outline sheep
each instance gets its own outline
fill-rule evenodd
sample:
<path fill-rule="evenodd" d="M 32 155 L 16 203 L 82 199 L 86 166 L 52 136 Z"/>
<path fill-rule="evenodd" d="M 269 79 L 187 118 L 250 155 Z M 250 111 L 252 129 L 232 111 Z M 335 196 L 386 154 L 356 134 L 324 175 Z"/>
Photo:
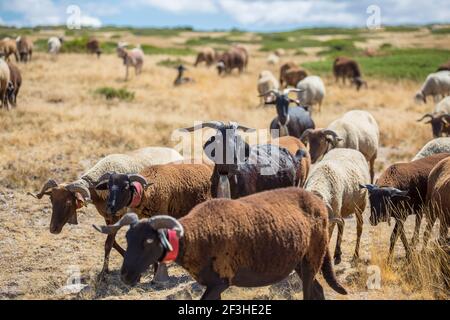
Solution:
<path fill-rule="evenodd" d="M 271 143 L 277 145 L 286 149 L 294 156 L 299 154 L 299 151 L 305 155 L 300 159 L 299 169 L 297 172 L 298 187 L 303 187 L 310 170 L 311 164 L 311 159 L 306 147 L 299 139 L 291 136 L 284 136 L 279 138 L 275 138 Z"/>
<path fill-rule="evenodd" d="M 444 105 L 438 104 L 435 109 L 435 112 L 431 113 L 427 113 L 421 118 L 416 121 L 419 122 L 427 118 L 430 119 L 424 123 L 426 124 L 431 124 L 433 137 L 434 138 L 442 137 L 444 135 L 449 137 L 450 131 L 450 126 L 448 125 L 450 121 L 450 112 L 436 111 L 437 110 L 444 110 L 448 107 L 450 108 L 450 97 L 448 97 L 440 102 L 444 102 L 447 98 L 448 106 Z"/>
<path fill-rule="evenodd" d="M 232 50 L 236 50 L 241 53 L 244 58 L 244 69 L 246 69 L 248 65 L 249 61 L 249 53 L 247 49 L 244 46 L 240 45 L 234 45 L 232 48 Z"/>
<path fill-rule="evenodd" d="M 28 193 L 38 199 L 42 199 L 45 195 L 49 196 L 52 204 L 52 213 L 50 225 L 50 232 L 53 234 L 59 234 L 66 223 L 73 224 L 78 224 L 77 217 L 77 210 L 91 202 L 94 204 L 98 212 L 105 220 L 107 224 L 116 222 L 125 211 L 121 212 L 115 216 L 108 215 L 106 205 L 107 193 L 103 192 L 97 192 L 95 189 L 96 183 L 102 175 L 108 172 L 128 173 L 132 172 L 137 173 L 147 166 L 154 164 L 161 164 L 184 159 L 181 155 L 173 149 L 157 147 L 150 147 L 139 149 L 126 154 L 114 154 L 106 156 L 99 161 L 90 169 L 81 176 L 79 180 L 66 184 L 59 184 L 53 179 L 48 180 L 37 194 Z M 105 254 L 103 267 L 100 275 L 101 277 L 108 272 L 109 254 L 113 246 L 121 255 L 124 250 L 115 242 L 114 237 L 107 237 L 105 244 Z"/>
<path fill-rule="evenodd" d="M 97 58 L 100 58 L 102 51 L 100 47 L 100 42 L 95 38 L 90 38 L 86 44 L 86 49 L 88 53 L 97 55 Z"/>
<path fill-rule="evenodd" d="M 279 48 L 275 50 L 274 53 L 276 56 L 281 57 L 286 55 L 286 51 L 284 49 L 280 48 Z"/>
<path fill-rule="evenodd" d="M 279 89 L 279 85 L 278 81 L 275 77 L 270 71 L 266 70 L 265 70 L 260 73 L 259 78 L 257 84 L 257 90 L 260 96 L 267 92 L 271 90 L 277 90 Z M 262 101 L 261 103 L 263 104 L 267 101 L 266 100 L 264 96 L 261 97 Z"/>
<path fill-rule="evenodd" d="M 17 50 L 16 42 L 12 39 L 7 37 L 0 41 L 0 57 L 4 55 L 5 60 L 9 62 L 9 56 L 14 55 L 16 62 L 19 62 L 19 56 Z"/>
<path fill-rule="evenodd" d="M 427 245 L 432 229 L 437 218 L 440 220 L 439 237 L 439 243 L 442 245 L 448 245 L 448 228 L 450 225 L 450 201 L 449 197 L 450 193 L 450 157 L 444 157 L 431 171 L 428 178 L 426 198 L 429 211 L 427 218 L 427 225 L 424 234 L 424 248 Z"/>
<path fill-rule="evenodd" d="M 33 44 L 32 40 L 25 36 L 20 36 L 16 38 L 16 43 L 17 49 L 19 56 L 20 61 L 25 63 L 31 60 L 32 56 L 33 48 Z"/>
<path fill-rule="evenodd" d="M 369 183 L 370 179 L 369 170 L 367 162 L 362 153 L 353 149 L 340 148 L 338 149 L 333 149 L 324 156 L 323 160 L 315 165 L 310 172 L 305 184 L 304 189 L 320 197 L 324 202 L 327 208 L 329 217 L 338 219 L 338 233 L 334 258 L 335 264 L 340 264 L 342 252 L 341 247 L 342 238 L 344 227 L 344 220 L 341 218 L 346 218 L 353 214 L 356 216 L 357 228 L 357 238 L 353 260 L 356 261 L 359 257 L 359 249 L 363 226 L 363 219 L 362 214 L 366 208 L 367 200 L 366 192 L 360 189 L 360 185 Z M 336 223 L 332 223 L 330 227 L 330 238 L 331 236 Z"/>
<path fill-rule="evenodd" d="M 380 222 L 389 222 L 391 216 L 395 219 L 396 223 L 390 238 L 390 245 L 388 261 L 391 261 L 395 244 L 399 236 L 399 234 L 405 248 L 407 258 L 411 258 L 411 250 L 404 232 L 404 223 L 408 215 L 415 214 L 416 216 L 414 233 L 411 242 L 413 248 L 418 242 L 420 226 L 423 214 L 422 210 L 424 207 L 427 196 L 427 189 L 428 177 L 434 166 L 442 160 L 450 155 L 441 153 L 433 155 L 417 160 L 405 163 L 397 163 L 387 168 L 377 180 L 375 185 L 369 184 L 360 186 L 368 190 L 371 211 L 370 220 L 371 225 L 375 226 Z"/>
<path fill-rule="evenodd" d="M 284 72 L 282 81 L 285 85 L 285 87 L 289 87 L 290 86 L 295 88 L 299 82 L 306 78 L 308 76 L 307 72 L 297 67 L 292 67 L 294 68 L 290 68 Z"/>
<path fill-rule="evenodd" d="M 280 75 L 279 80 L 281 88 L 282 87 L 284 86 L 284 82 L 285 74 L 289 69 L 293 68 L 297 68 L 297 64 L 293 62 L 286 62 L 288 63 L 284 63 L 280 68 Z"/>
<path fill-rule="evenodd" d="M 183 65 L 179 65 L 176 69 L 177 69 L 178 73 L 177 77 L 174 82 L 174 86 L 177 86 L 188 83 L 192 83 L 195 82 L 194 79 L 193 79 L 189 77 L 185 77 L 183 76 L 184 72 L 188 69 Z"/>
<path fill-rule="evenodd" d="M 364 155 L 370 166 L 370 170 L 371 182 L 373 182 L 374 176 L 374 164 L 377 157 L 380 135 L 378 125 L 376 121 L 370 113 L 360 110 L 354 110 L 344 114 L 342 117 L 334 121 L 325 129 L 307 129 L 299 139 L 304 143 L 309 145 L 312 163 L 316 163 L 322 157 L 333 148 L 348 148 L 358 150 Z"/>
<path fill-rule="evenodd" d="M 266 104 L 275 104 L 277 113 L 277 116 L 272 120 L 270 126 L 272 137 L 283 136 L 293 136 L 299 138 L 301 137 L 305 130 L 314 129 L 315 125 L 307 108 L 300 105 L 299 101 L 289 98 L 289 93 L 298 91 L 296 89 L 286 89 L 282 92 L 276 91 L 273 90 L 265 93 Z M 296 103 L 297 107 L 289 107 L 289 103 Z M 268 100 L 270 96 L 271 100 Z"/>
<path fill-rule="evenodd" d="M 211 193 L 213 198 L 224 197 L 234 199 L 266 190 L 297 185 L 298 181 L 301 159 L 305 156 L 305 152 L 299 152 L 295 156 L 291 155 L 287 149 L 270 144 L 261 144 L 249 146 L 236 131 L 240 130 L 251 132 L 256 130 L 233 122 L 228 124 L 217 121 L 209 121 L 187 128 L 179 129 L 180 131 L 191 132 L 204 128 L 211 128 L 216 130 L 216 134 L 207 140 L 203 148 L 206 155 L 215 164 L 211 178 Z"/>
<path fill-rule="evenodd" d="M 124 283 L 134 286 L 139 280 L 141 274 L 153 263 L 164 261 L 173 261 L 187 270 L 198 283 L 207 287 L 201 300 L 221 299 L 221 293 L 231 286 L 253 287 L 269 285 L 284 280 L 294 269 L 302 280 L 304 299 L 325 299 L 323 289 L 315 277 L 320 269 L 327 284 L 337 292 L 343 295 L 347 294 L 347 290 L 338 283 L 333 268 L 328 247 L 328 221 L 326 209 L 318 197 L 304 190 L 292 187 L 271 191 L 267 191 L 236 200 L 224 199 L 213 199 L 198 205 L 186 216 L 178 220 L 165 216 L 159 216 L 139 221 L 136 214 L 129 213 L 113 226 L 93 226 L 96 230 L 108 234 L 115 234 L 123 226 L 130 225 L 127 235 L 127 249 L 121 270 L 121 278 Z"/>
<path fill-rule="evenodd" d="M 232 48 L 218 57 L 217 69 L 219 75 L 225 74 L 230 74 L 234 69 L 238 69 L 240 74 L 243 72 L 246 65 L 247 57 L 243 50 L 239 50 L 235 48 Z"/>
<path fill-rule="evenodd" d="M 48 40 L 48 53 L 49 53 L 54 56 L 55 56 L 60 52 L 64 39 L 61 37 L 50 37 Z"/>
<path fill-rule="evenodd" d="M 436 72 L 448 70 L 446 71 L 450 71 L 450 60 L 445 63 L 439 66 L 439 67 Z"/>
<path fill-rule="evenodd" d="M 412 161 L 421 159 L 428 156 L 439 153 L 450 153 L 450 138 L 444 137 L 440 137 L 442 138 L 437 138 L 430 141 L 424 145 L 420 151 L 416 154 L 412 160 Z"/>
<path fill-rule="evenodd" d="M 317 104 L 319 107 L 319 112 L 321 112 L 321 106 L 326 93 L 325 86 L 322 80 L 319 76 L 308 76 L 299 82 L 298 81 L 297 88 L 301 91 L 298 94 L 298 98 L 302 104 L 307 105 L 312 107 L 312 106 Z"/>
<path fill-rule="evenodd" d="M 358 92 L 363 84 L 367 89 L 367 82 L 362 79 L 360 68 L 356 61 L 345 57 L 338 57 L 334 60 L 333 67 L 333 73 L 335 77 L 337 83 L 339 82 L 339 78 L 342 78 L 344 86 L 345 84 L 345 78 L 351 78 L 351 84 L 354 84 Z"/>
<path fill-rule="evenodd" d="M 128 70 L 130 66 L 134 67 L 136 76 L 142 72 L 144 60 L 144 54 L 142 50 L 139 46 L 131 50 L 127 50 L 126 47 L 127 44 L 123 43 L 119 43 L 116 50 L 117 54 L 119 58 L 123 59 L 123 63 L 126 67 L 125 80 L 128 80 Z"/>
<path fill-rule="evenodd" d="M 10 84 L 8 88 L 7 94 L 9 103 L 10 104 L 14 107 L 18 106 L 17 105 L 17 98 L 22 83 L 22 79 L 21 74 L 19 68 L 10 62 L 8 62 L 8 66 L 10 71 Z"/>
<path fill-rule="evenodd" d="M 207 47 L 208 48 L 203 48 L 198 54 L 194 65 L 196 68 L 199 63 L 205 62 L 206 66 L 210 67 L 215 61 L 217 56 L 216 52 L 213 48 Z"/>
<path fill-rule="evenodd" d="M 427 77 L 420 90 L 416 93 L 415 98 L 416 102 L 420 102 L 427 103 L 426 96 L 433 96 L 434 102 L 437 103 L 441 95 L 442 99 L 450 94 L 450 71 L 437 71 L 439 72 L 429 74 Z"/>
<path fill-rule="evenodd" d="M 138 174 L 118 174 L 109 172 L 100 177 L 95 187 L 97 191 L 108 190 L 107 207 L 107 213 L 113 216 L 118 212 L 127 208 L 131 209 L 141 217 L 151 217 L 160 214 L 166 214 L 178 219 L 185 216 L 194 206 L 211 198 L 210 178 L 212 173 L 212 166 L 204 164 L 186 164 L 170 163 L 161 165 L 153 165 L 145 168 Z M 155 266 L 155 273 L 154 282 L 164 282 L 168 281 L 167 269 L 165 265 Z"/>
<path fill-rule="evenodd" d="M 8 93 L 11 89 L 10 74 L 10 72 L 8 64 L 4 60 L 0 58 L 0 100 L 2 107 L 3 108 L 7 108 L 5 109 L 10 110 L 10 106 L 8 102 L 9 101 L 8 97 Z"/>
<path fill-rule="evenodd" d="M 273 54 L 270 54 L 267 58 L 267 63 L 270 65 L 275 65 L 279 64 L 280 60 L 279 56 L 276 56 L 278 55 L 271 53 Z"/>

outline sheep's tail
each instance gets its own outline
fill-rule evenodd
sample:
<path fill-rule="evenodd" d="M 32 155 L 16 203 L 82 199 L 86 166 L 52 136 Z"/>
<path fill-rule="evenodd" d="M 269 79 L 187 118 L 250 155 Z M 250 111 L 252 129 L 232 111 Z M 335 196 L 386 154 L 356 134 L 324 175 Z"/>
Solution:
<path fill-rule="evenodd" d="M 340 284 L 336 278 L 333 268 L 331 260 L 331 256 L 328 248 L 327 247 L 325 256 L 323 260 L 322 267 L 322 273 L 324 278 L 329 286 L 337 292 L 343 295 L 346 295 L 347 293 L 346 289 Z"/>

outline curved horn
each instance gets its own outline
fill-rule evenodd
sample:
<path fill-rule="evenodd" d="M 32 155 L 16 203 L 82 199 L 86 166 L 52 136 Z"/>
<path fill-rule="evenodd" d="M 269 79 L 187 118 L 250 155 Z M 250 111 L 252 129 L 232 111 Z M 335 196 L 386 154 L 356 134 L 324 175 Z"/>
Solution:
<path fill-rule="evenodd" d="M 96 187 L 101 184 L 106 183 L 108 182 L 110 177 L 112 173 L 110 172 L 106 172 L 108 173 L 104 173 L 95 183 L 95 185 Z"/>
<path fill-rule="evenodd" d="M 268 91 L 267 91 L 264 93 L 259 95 L 259 97 L 264 97 L 270 94 L 274 94 L 277 98 L 279 96 L 279 92 L 277 90 L 273 89 L 272 89 Z"/>
<path fill-rule="evenodd" d="M 230 122 L 230 125 L 234 127 L 235 129 L 244 131 L 245 132 L 252 132 L 256 131 L 256 129 L 242 125 L 236 122 Z"/>
<path fill-rule="evenodd" d="M 313 129 L 308 129 L 304 131 L 300 138 L 301 141 L 305 143 L 305 142 L 308 138 L 310 133 L 314 132 L 313 131 Z"/>
<path fill-rule="evenodd" d="M 130 182 L 139 182 L 145 188 L 148 184 L 147 180 L 141 175 L 137 174 L 128 174 L 128 179 L 129 177 Z"/>
<path fill-rule="evenodd" d="M 216 121 L 210 121 L 206 122 L 203 122 L 194 126 L 185 128 L 181 128 L 177 130 L 181 131 L 185 131 L 192 132 L 199 129 L 208 128 L 217 129 L 225 124 L 222 123 L 224 122 Z"/>
<path fill-rule="evenodd" d="M 101 226 L 93 225 L 94 228 L 98 231 L 105 234 L 114 234 L 118 232 L 118 230 L 124 226 L 129 225 L 135 225 L 139 220 L 137 214 L 133 213 L 128 213 L 122 217 L 119 221 L 112 225 Z"/>
<path fill-rule="evenodd" d="M 90 200 L 90 193 L 89 189 L 85 186 L 79 183 L 72 183 L 66 186 L 65 185 L 65 189 L 71 192 L 75 193 L 77 192 L 81 194 L 84 200 Z"/>
<path fill-rule="evenodd" d="M 45 194 L 46 191 L 52 188 L 58 187 L 58 185 L 55 180 L 51 179 L 49 179 L 43 186 L 40 192 L 36 194 L 28 193 L 29 194 L 38 199 L 42 199 L 42 198 Z"/>
<path fill-rule="evenodd" d="M 431 118 L 433 118 L 433 114 L 429 113 L 426 113 L 423 117 L 417 120 L 417 122 L 419 122 L 423 120 L 428 117 Z"/>
<path fill-rule="evenodd" d="M 174 218 L 170 216 L 164 215 L 158 215 L 160 216 L 156 216 L 149 219 L 148 222 L 151 226 L 153 228 L 156 230 L 161 229 L 174 229 L 177 233 L 178 237 L 182 237 L 184 234 L 184 230 L 183 226 L 179 223 L 179 221 Z"/>
<path fill-rule="evenodd" d="M 287 95 L 292 92 L 297 92 L 297 93 L 305 91 L 304 89 L 294 88 L 286 88 L 288 89 L 284 89 L 283 94 L 283 95 Z"/>

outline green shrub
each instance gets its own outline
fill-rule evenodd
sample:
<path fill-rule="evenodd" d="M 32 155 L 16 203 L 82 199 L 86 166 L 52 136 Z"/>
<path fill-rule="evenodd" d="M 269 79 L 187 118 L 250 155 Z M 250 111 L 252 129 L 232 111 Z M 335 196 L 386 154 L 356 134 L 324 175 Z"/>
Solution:
<path fill-rule="evenodd" d="M 167 48 L 152 46 L 154 45 L 143 44 L 141 47 L 145 54 L 152 55 L 174 55 L 178 56 L 189 55 L 195 54 L 195 53 L 192 49 L 183 47 L 167 47 Z"/>
<path fill-rule="evenodd" d="M 127 90 L 128 89 L 123 88 L 117 89 L 109 87 L 102 87 L 95 90 L 94 94 L 97 95 L 105 97 L 108 100 L 116 99 L 124 101 L 131 101 L 135 98 L 135 93 Z"/>

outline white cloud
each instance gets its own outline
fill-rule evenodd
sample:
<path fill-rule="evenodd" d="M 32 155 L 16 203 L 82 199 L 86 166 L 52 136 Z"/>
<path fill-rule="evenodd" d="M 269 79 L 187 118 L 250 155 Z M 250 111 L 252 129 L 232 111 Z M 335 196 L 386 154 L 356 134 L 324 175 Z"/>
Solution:
<path fill-rule="evenodd" d="M 2 9 L 21 14 L 23 16 L 21 20 L 23 25 L 53 25 L 62 23 L 62 18 L 61 13 L 58 7 L 50 0 L 21 0 L 19 1 L 8 1 L 8 5 L 4 5 Z"/>
<path fill-rule="evenodd" d="M 102 26 L 100 19 L 87 15 L 81 15 L 80 22 L 82 27 L 91 27 L 98 28 Z"/>
<path fill-rule="evenodd" d="M 202 13 L 213 13 L 217 12 L 217 8 L 216 4 L 214 0 L 159 0 L 138 0 L 133 2 L 137 5 L 142 4 L 151 6 L 156 7 L 163 10 L 175 13 L 183 13 L 187 12 L 191 13 L 195 12 Z"/>

